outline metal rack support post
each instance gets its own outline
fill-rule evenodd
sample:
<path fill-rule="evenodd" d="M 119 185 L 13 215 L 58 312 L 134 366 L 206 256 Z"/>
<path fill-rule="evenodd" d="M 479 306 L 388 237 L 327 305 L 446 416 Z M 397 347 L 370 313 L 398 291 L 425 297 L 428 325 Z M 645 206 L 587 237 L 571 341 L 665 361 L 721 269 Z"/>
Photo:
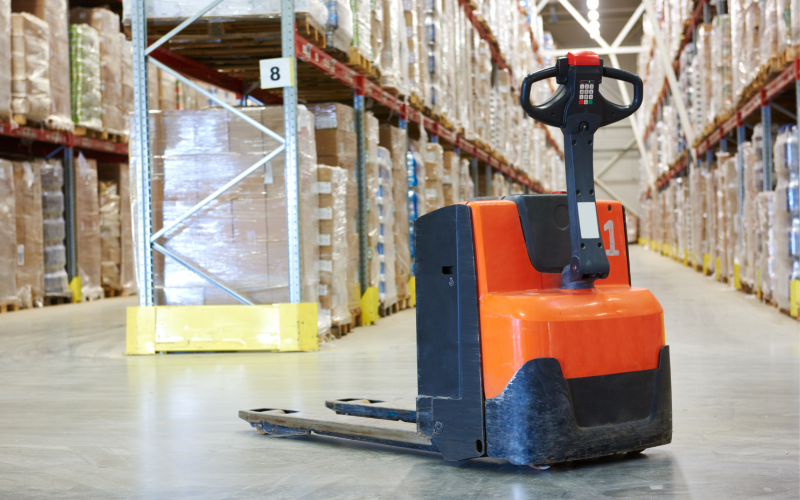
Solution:
<path fill-rule="evenodd" d="M 761 113 L 762 117 L 762 137 L 763 165 L 763 191 L 772 191 L 772 179 L 773 159 L 771 129 L 771 113 L 770 102 L 766 102 L 762 99 Z M 762 89 L 762 96 L 764 92 Z"/>
<path fill-rule="evenodd" d="M 293 84 L 283 88 L 284 111 L 285 170 L 288 228 L 287 226 L 289 265 L 289 296 L 291 304 L 301 302 L 300 236 L 299 182 L 297 148 L 297 90 L 296 77 Z M 282 57 L 292 59 L 291 67 L 296 69 L 295 46 L 295 29 L 294 0 L 281 0 L 281 33 Z"/>
<path fill-rule="evenodd" d="M 135 146 L 134 153 L 137 160 L 135 174 L 137 193 L 137 209 L 136 242 L 138 246 L 136 254 L 137 279 L 139 286 L 139 306 L 154 306 L 154 289 L 151 238 L 152 223 L 151 188 L 151 167 L 149 121 L 149 112 L 146 51 L 147 45 L 147 34 L 145 0 L 134 0 L 131 11 L 134 85 L 134 128 Z"/>
<path fill-rule="evenodd" d="M 78 275 L 77 262 L 76 228 L 75 199 L 75 190 L 74 149 L 71 147 L 64 148 L 63 159 L 65 203 L 65 231 L 66 235 L 65 239 L 66 251 L 66 269 L 69 281 Z"/>
<path fill-rule="evenodd" d="M 362 296 L 369 286 L 368 277 L 368 256 L 367 211 L 368 201 L 367 197 L 366 166 L 368 159 L 367 154 L 364 92 L 363 85 L 355 85 L 354 104 L 354 119 L 356 132 L 357 146 L 356 172 L 358 193 L 358 215 L 357 219 L 359 238 L 359 279 Z"/>

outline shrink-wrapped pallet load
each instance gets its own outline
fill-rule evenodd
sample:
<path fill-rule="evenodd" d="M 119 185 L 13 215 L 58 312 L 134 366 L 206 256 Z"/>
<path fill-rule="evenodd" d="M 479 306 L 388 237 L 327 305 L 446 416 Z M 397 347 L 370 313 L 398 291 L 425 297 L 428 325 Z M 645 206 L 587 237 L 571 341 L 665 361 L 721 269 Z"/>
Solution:
<path fill-rule="evenodd" d="M 475 198 L 474 185 L 470 171 L 470 161 L 466 159 L 460 159 L 460 181 L 459 185 L 460 189 L 460 200 L 463 201 L 469 200 Z"/>
<path fill-rule="evenodd" d="M 371 40 L 371 0 L 351 0 L 350 3 L 352 18 L 352 32 L 351 51 L 355 51 L 359 55 L 369 61 L 373 60 Z"/>
<path fill-rule="evenodd" d="M 0 54 L 6 54 L 6 56 L 0 57 L 0 120 L 10 121 L 12 114 L 11 108 L 12 76 L 12 58 L 7 55 L 11 53 L 11 10 L 9 2 L 0 2 Z"/>
<path fill-rule="evenodd" d="M 427 143 L 424 159 L 424 188 L 425 214 L 444 206 L 443 180 L 444 174 L 444 152 L 442 146 L 437 143 Z"/>
<path fill-rule="evenodd" d="M 16 241 L 17 245 L 16 260 L 16 281 L 17 291 L 22 307 L 29 308 L 42 305 L 44 294 L 43 216 L 42 205 L 41 166 L 39 162 L 14 162 L 15 217 L 16 221 Z"/>
<path fill-rule="evenodd" d="M 706 273 L 711 275 L 715 273 L 716 253 L 717 223 L 717 210 L 716 187 L 715 176 L 714 172 L 709 170 L 704 172 L 706 177 L 705 182 L 705 210 L 704 214 L 705 220 L 705 239 L 703 243 L 703 267 Z"/>
<path fill-rule="evenodd" d="M 444 152 L 442 184 L 443 182 L 443 202 L 444 206 L 450 205 L 459 202 L 460 190 L 460 161 L 458 155 L 451 151 Z"/>
<path fill-rule="evenodd" d="M 101 272 L 101 282 L 103 286 L 113 290 L 121 290 L 121 281 L 120 272 L 122 251 L 121 246 L 121 240 L 120 197 L 118 193 L 118 184 L 112 181 L 99 181 L 100 226 Z"/>
<path fill-rule="evenodd" d="M 133 245 L 129 163 L 98 163 L 98 171 L 101 188 L 100 192 L 101 214 L 101 245 L 110 252 L 103 252 L 102 261 L 104 265 L 102 271 L 103 285 L 122 291 L 125 296 L 137 293 L 135 274 Z M 118 240 L 118 250 L 113 249 L 117 243 L 113 236 L 116 232 L 116 222 L 112 221 L 116 211 L 111 203 L 103 204 L 103 184 L 112 189 L 116 186 L 118 198 L 118 215 L 119 221 Z M 111 265 L 105 262 L 114 262 L 118 270 L 118 287 L 105 282 L 107 273 L 114 273 Z M 116 201 L 109 191 L 107 198 L 109 202 Z M 109 229 L 103 229 L 104 221 L 109 223 Z M 106 221 L 102 218 L 109 217 Z M 119 253 L 118 259 L 115 254 Z"/>
<path fill-rule="evenodd" d="M 127 40 L 124 34 L 120 32 L 121 56 L 121 69 L 122 73 L 121 82 L 122 87 L 121 102 L 121 108 L 123 115 L 123 126 L 125 131 L 129 133 L 129 114 L 134 112 L 133 65 L 132 42 Z"/>
<path fill-rule="evenodd" d="M 388 149 L 390 153 L 392 162 L 392 189 L 394 222 L 393 226 L 395 253 L 395 278 L 398 298 L 405 298 L 408 294 L 408 283 L 411 273 L 411 259 L 409 251 L 408 173 L 406 165 L 407 143 L 407 134 L 405 130 L 389 125 L 381 125 L 380 130 L 380 145 Z"/>
<path fill-rule="evenodd" d="M 75 8 L 70 11 L 70 22 L 74 24 L 87 24 L 98 30 L 100 41 L 100 61 L 101 69 L 100 74 L 102 102 L 102 123 L 103 131 L 115 134 L 123 134 L 125 130 L 124 112 L 122 108 L 123 91 L 122 86 L 122 47 L 119 35 L 120 18 L 117 14 L 105 8 Z"/>
<path fill-rule="evenodd" d="M 712 66 L 711 83 L 713 90 L 713 96 L 711 114 L 711 120 L 716 116 L 721 116 L 733 108 L 732 79 L 731 36 L 731 21 L 729 15 L 718 15 L 714 18 L 712 32 Z"/>
<path fill-rule="evenodd" d="M 60 160 L 50 160 L 41 164 L 42 194 L 43 221 L 44 267 L 44 283 L 46 296 L 63 296 L 71 294 L 68 288 L 68 276 L 66 272 L 66 248 L 64 243 L 66 235 L 66 225 L 64 215 L 65 208 L 63 191 L 64 177 L 63 166 Z"/>
<path fill-rule="evenodd" d="M 427 60 L 422 54 L 423 47 L 420 46 L 420 22 L 418 0 L 403 0 L 404 16 L 406 30 L 405 37 L 406 43 L 408 70 L 408 85 L 409 97 L 414 105 L 418 107 L 423 105 L 424 100 L 422 72 L 426 66 Z"/>
<path fill-rule="evenodd" d="M 372 63 L 372 67 L 380 73 L 383 68 L 383 64 L 382 60 L 383 54 L 384 26 L 384 2 L 381 0 L 371 0 L 370 31 L 370 42 L 373 58 Z"/>
<path fill-rule="evenodd" d="M 11 4 L 13 12 L 25 12 L 33 15 L 44 21 L 47 25 L 49 30 L 49 63 L 48 73 L 50 88 L 51 103 L 49 112 L 45 122 L 50 129 L 67 131 L 71 132 L 74 128 L 71 116 L 70 91 L 69 44 L 67 17 L 67 0 L 12 0 Z"/>
<path fill-rule="evenodd" d="M 281 14 L 281 3 L 246 0 L 226 0 L 203 15 L 200 19 L 228 18 L 240 16 L 257 17 L 274 17 Z M 196 14 L 203 7 L 196 3 L 183 0 L 159 0 L 146 3 L 146 18 L 151 19 L 162 18 L 166 19 L 187 18 Z M 305 19 L 319 31 L 324 32 L 328 17 L 328 11 L 326 2 L 322 0 L 297 0 L 294 4 L 295 13 L 307 15 Z M 127 21 L 131 19 L 132 0 L 123 0 L 123 20 Z"/>
<path fill-rule="evenodd" d="M 737 285 L 736 280 L 740 279 L 739 273 L 735 268 L 736 261 L 735 257 L 737 245 L 740 240 L 740 220 L 738 216 L 739 213 L 738 186 L 737 182 L 738 178 L 737 159 L 735 156 L 727 159 L 722 166 L 723 168 L 723 178 L 724 182 L 721 187 L 724 192 L 725 205 L 723 209 L 725 213 L 725 264 L 721 274 L 728 278 L 728 282 L 733 288 Z"/>
<path fill-rule="evenodd" d="M 348 310 L 352 311 L 360 306 L 361 293 L 359 271 L 359 261 L 360 249 L 357 223 L 358 203 L 356 171 L 357 147 L 353 111 L 351 107 L 339 103 L 311 104 L 308 109 L 314 114 L 316 152 L 320 164 L 342 167 L 348 171 L 350 181 L 346 185 L 348 195 L 346 204 L 348 227 L 347 241 L 348 245 L 348 254 L 347 281 L 349 301 Z"/>
<path fill-rule="evenodd" d="M 761 57 L 761 44 L 760 40 L 761 24 L 761 14 L 758 1 L 747 1 L 745 8 L 745 22 L 746 28 L 744 45 L 746 54 L 745 65 L 748 85 L 755 78 L 762 64 Z"/>
<path fill-rule="evenodd" d="M 343 168 L 318 165 L 317 176 L 317 190 L 319 194 L 319 290 L 320 315 L 329 317 L 334 325 L 350 324 L 352 320 L 349 306 L 350 300 L 348 294 L 348 262 L 349 256 L 348 239 L 353 222 L 347 218 L 348 183 L 352 182 L 350 172 Z"/>
<path fill-rule="evenodd" d="M 14 176 L 14 165 L 9 161 L 0 159 L 0 305 L 18 304 L 18 300 L 16 280 L 17 254 L 16 227 Z"/>
<path fill-rule="evenodd" d="M 774 228 L 775 250 L 774 270 L 775 278 L 774 299 L 779 309 L 788 313 L 791 309 L 791 292 L 790 288 L 796 259 L 800 256 L 798 252 L 798 241 L 794 241 L 800 233 L 800 213 L 798 205 L 798 193 L 800 193 L 800 163 L 798 159 L 798 132 L 797 127 L 784 126 L 778 135 L 774 148 L 774 158 L 777 181 L 775 193 L 775 221 Z M 793 235 L 793 222 L 796 227 Z"/>
<path fill-rule="evenodd" d="M 761 65 L 767 64 L 771 57 L 778 55 L 778 0 L 759 0 L 760 19 L 759 38 L 760 48 L 759 52 Z"/>
<path fill-rule="evenodd" d="M 100 40 L 98 31 L 86 24 L 71 24 L 70 29 L 71 88 L 71 97 L 72 119 L 75 124 L 91 129 L 98 130 L 102 129 L 102 101 L 100 72 Z"/>
<path fill-rule="evenodd" d="M 775 191 L 770 191 L 757 193 L 756 202 L 758 215 L 757 240 L 757 265 L 756 270 L 757 284 L 757 293 L 766 303 L 774 303 L 775 265 L 776 246 L 775 237 Z"/>
<path fill-rule="evenodd" d="M 190 264 L 257 304 L 289 303 L 287 214 L 284 157 L 282 152 L 167 234 L 160 243 Z M 156 159 L 153 165 L 153 230 L 159 230 L 280 145 L 237 116 L 219 109 L 153 113 L 153 153 Z M 300 195 L 300 232 L 301 302 L 317 302 L 319 279 L 317 269 L 319 254 L 317 209 L 319 196 L 314 190 L 317 163 L 312 114 L 300 105 L 298 109 L 298 191 Z M 154 259 L 154 275 L 157 303 L 167 305 L 193 305 L 238 304 L 236 299 L 169 258 Z M 240 107 L 241 111 L 279 135 L 283 134 L 283 107 Z M 132 165 L 139 161 L 133 156 Z"/>
<path fill-rule="evenodd" d="M 370 165 L 367 174 L 368 191 L 371 201 L 367 216 L 368 220 L 370 256 L 370 285 L 378 288 L 380 302 L 386 307 L 393 305 L 397 299 L 398 290 L 396 276 L 396 252 L 394 238 L 394 205 L 392 189 L 392 173 L 393 167 L 391 153 L 385 148 L 378 146 L 376 151 L 377 155 L 376 165 Z"/>
<path fill-rule="evenodd" d="M 346 54 L 353 41 L 353 15 L 350 0 L 327 0 L 328 17 L 324 29 L 327 47 L 333 49 L 340 51 Z"/>
<path fill-rule="evenodd" d="M 714 120 L 711 111 L 713 106 L 714 92 L 712 85 L 712 24 L 703 24 L 697 27 L 697 38 L 695 44 L 697 53 L 693 61 L 694 81 L 693 85 L 694 89 L 693 97 L 696 97 L 695 109 L 696 113 L 692 121 L 694 128 L 701 132 L 709 120 Z"/>
<path fill-rule="evenodd" d="M 25 13 L 12 13 L 11 18 L 11 59 L 12 63 L 11 74 L 12 111 L 16 120 L 24 123 L 26 119 L 41 122 L 45 122 L 50 113 L 51 103 L 49 72 L 49 29 L 47 23 L 31 14 Z"/>
<path fill-rule="evenodd" d="M 75 160 L 74 168 L 75 178 L 75 210 L 76 232 L 77 260 L 78 272 L 81 279 L 81 292 L 84 301 L 96 300 L 103 297 L 101 273 L 102 266 L 101 258 L 100 211 L 98 191 L 98 178 L 97 161 L 85 158 L 81 152 Z"/>
<path fill-rule="evenodd" d="M 743 160 L 744 170 L 744 195 L 742 215 L 742 222 L 743 240 L 741 259 L 742 266 L 741 277 L 744 290 L 755 294 L 757 282 L 756 276 L 758 264 L 757 257 L 758 253 L 757 249 L 758 243 L 757 237 L 758 231 L 758 209 L 756 200 L 760 187 L 759 181 L 756 177 L 756 171 L 760 168 L 758 164 L 762 161 L 757 158 L 753 144 L 747 141 L 742 148 L 744 156 Z"/>

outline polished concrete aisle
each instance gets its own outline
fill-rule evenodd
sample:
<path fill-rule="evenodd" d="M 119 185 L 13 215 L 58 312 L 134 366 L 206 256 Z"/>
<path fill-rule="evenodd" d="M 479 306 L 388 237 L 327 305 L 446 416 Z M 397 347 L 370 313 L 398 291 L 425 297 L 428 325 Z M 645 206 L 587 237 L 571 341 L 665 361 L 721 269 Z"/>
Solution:
<path fill-rule="evenodd" d="M 320 411 L 324 399 L 343 397 L 412 398 L 416 392 L 414 311 L 408 311 L 381 321 L 379 326 L 363 328 L 313 354 L 208 354 L 123 357 L 125 308 L 136 300 L 120 299 L 0 315 L 0 499 L 45 498 L 106 499 L 129 498 L 367 499 L 678 498 L 798 498 L 800 494 L 800 383 L 800 326 L 791 319 L 663 257 L 633 247 L 631 263 L 634 285 L 650 287 L 665 308 L 667 341 L 671 345 L 674 412 L 674 443 L 637 457 L 619 457 L 561 465 L 542 471 L 490 459 L 447 464 L 438 455 L 324 438 L 265 437 L 237 418 L 237 410 L 267 406 Z"/>

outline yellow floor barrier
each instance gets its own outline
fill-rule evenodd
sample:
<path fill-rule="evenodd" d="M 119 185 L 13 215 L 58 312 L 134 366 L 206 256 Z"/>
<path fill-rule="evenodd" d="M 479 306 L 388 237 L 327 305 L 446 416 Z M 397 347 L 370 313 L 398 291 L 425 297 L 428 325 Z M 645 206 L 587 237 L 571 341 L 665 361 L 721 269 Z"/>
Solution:
<path fill-rule="evenodd" d="M 72 293 L 72 299 L 73 303 L 82 302 L 82 284 L 80 276 L 76 276 L 69 283 L 68 287 Z"/>
<path fill-rule="evenodd" d="M 408 288 L 410 296 L 410 302 L 409 307 L 416 307 L 416 299 L 415 282 L 415 278 L 413 275 L 409 280 L 408 284 Z"/>
<path fill-rule="evenodd" d="M 126 355 L 147 355 L 159 352 L 246 351 L 316 351 L 318 346 L 317 303 L 300 303 L 300 304 L 192 306 L 171 306 L 129 307 L 127 311 L 127 330 Z"/>
<path fill-rule="evenodd" d="M 365 326 L 375 323 L 379 318 L 379 292 L 377 287 L 369 287 L 362 296 L 361 300 L 362 320 L 362 325 Z"/>

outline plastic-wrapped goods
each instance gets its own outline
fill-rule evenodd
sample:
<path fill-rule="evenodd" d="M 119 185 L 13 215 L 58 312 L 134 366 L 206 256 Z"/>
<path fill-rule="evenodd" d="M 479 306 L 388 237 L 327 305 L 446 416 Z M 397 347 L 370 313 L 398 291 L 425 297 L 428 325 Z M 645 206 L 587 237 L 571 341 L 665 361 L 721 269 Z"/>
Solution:
<path fill-rule="evenodd" d="M 50 160 L 41 164 L 42 199 L 43 215 L 44 272 L 44 279 L 45 295 L 62 295 L 69 294 L 68 283 L 68 276 L 66 272 L 66 249 L 64 243 L 66 237 L 64 211 L 63 178 L 63 166 L 60 160 Z"/>
<path fill-rule="evenodd" d="M 100 39 L 100 70 L 102 105 L 102 120 L 103 130 L 117 134 L 124 133 L 125 126 L 124 113 L 122 107 L 122 76 L 122 48 L 119 33 L 120 20 L 118 15 L 108 9 L 100 8 L 75 8 L 70 10 L 70 22 L 74 24 L 88 24 L 98 31 Z"/>
<path fill-rule="evenodd" d="M 16 220 L 15 207 L 14 166 L 10 161 L 0 159 L 0 305 L 18 303 L 16 280 L 17 255 Z"/>
<path fill-rule="evenodd" d="M 319 278 L 320 282 L 319 289 L 320 314 L 329 317 L 332 322 L 339 325 L 351 323 L 352 319 L 349 308 L 348 287 L 348 239 L 353 221 L 347 219 L 347 185 L 350 175 L 347 169 L 318 165 L 317 174 L 317 190 L 319 194 Z"/>
<path fill-rule="evenodd" d="M 425 214 L 444 206 L 443 180 L 444 174 L 444 152 L 442 146 L 436 142 L 427 144 L 424 160 L 424 177 L 425 187 L 424 191 L 425 205 Z"/>
<path fill-rule="evenodd" d="M 787 48 L 792 47 L 792 33 L 791 4 L 792 0 L 777 0 L 776 4 L 777 16 L 777 53 L 782 54 Z"/>
<path fill-rule="evenodd" d="M 790 10 L 790 27 L 791 25 L 790 37 L 793 44 L 797 45 L 800 41 L 800 0 L 789 0 Z"/>
<path fill-rule="evenodd" d="M 758 217 L 756 201 L 756 197 L 759 191 L 758 184 L 755 173 L 757 164 L 761 161 L 757 159 L 752 143 L 747 142 L 742 146 L 744 171 L 744 197 L 742 211 L 742 244 L 740 260 L 741 265 L 740 274 L 744 290 L 754 293 L 756 289 L 757 247 L 757 237 Z"/>
<path fill-rule="evenodd" d="M 711 83 L 713 90 L 713 96 L 710 122 L 716 116 L 721 116 L 733 107 L 732 79 L 731 38 L 731 24 L 730 15 L 716 15 L 713 21 L 712 36 L 712 66 Z"/>
<path fill-rule="evenodd" d="M 370 278 L 371 286 L 377 286 L 379 290 L 379 300 L 388 306 L 396 302 L 397 296 L 396 270 L 395 266 L 394 221 L 392 187 L 392 162 L 391 153 L 385 148 L 378 146 L 377 151 L 377 161 L 375 166 L 369 169 L 367 182 L 370 187 L 371 200 L 374 200 L 374 208 L 371 203 L 370 210 L 368 214 L 370 234 L 369 235 L 370 247 L 372 251 L 370 267 Z"/>
<path fill-rule="evenodd" d="M 133 65 L 132 42 L 127 40 L 124 34 L 120 32 L 121 56 L 121 65 L 122 75 L 121 79 L 122 89 L 122 94 L 121 109 L 123 113 L 124 131 L 128 131 L 130 122 L 129 118 L 129 114 L 134 112 Z"/>
<path fill-rule="evenodd" d="M 744 45 L 746 54 L 745 64 L 747 77 L 746 82 L 749 84 L 757 75 L 762 63 L 761 54 L 760 30 L 761 28 L 761 14 L 758 1 L 748 1 L 745 8 L 745 22 L 746 28 Z"/>
<path fill-rule="evenodd" d="M 778 54 L 778 15 L 777 8 L 778 0 L 762 0 L 759 2 L 760 8 L 760 27 L 759 31 L 760 53 L 761 65 L 766 64 L 770 58 Z"/>
<path fill-rule="evenodd" d="M 443 185 L 443 204 L 446 206 L 459 202 L 459 190 L 458 186 L 459 176 L 459 157 L 453 152 L 447 150 L 444 154 L 442 183 Z"/>
<path fill-rule="evenodd" d="M 639 218 L 636 216 L 626 211 L 625 216 L 626 237 L 626 241 L 631 244 L 636 244 L 638 240 L 639 236 Z"/>
<path fill-rule="evenodd" d="M 12 57 L 4 56 L 0 58 L 0 117 L 10 118 L 12 114 L 11 108 L 12 74 Z M 0 54 L 11 54 L 11 7 L 10 2 L 0 2 Z"/>
<path fill-rule="evenodd" d="M 340 130 L 348 132 L 355 132 L 354 115 L 353 108 L 343 104 L 337 103 L 326 103 L 322 104 L 313 104 L 308 106 L 308 110 L 314 114 L 314 122 L 316 130 Z"/>
<path fill-rule="evenodd" d="M 466 201 L 475 198 L 474 189 L 474 183 L 471 176 L 470 160 L 461 158 L 459 168 L 459 174 L 460 178 L 459 185 L 460 189 L 459 196 L 460 201 Z"/>
<path fill-rule="evenodd" d="M 758 257 L 756 270 L 757 282 L 757 292 L 764 301 L 770 303 L 774 301 L 773 293 L 775 282 L 775 257 L 776 253 L 775 232 L 775 192 L 771 191 L 757 193 L 756 202 L 758 215 L 757 238 L 757 253 Z"/>
<path fill-rule="evenodd" d="M 748 83 L 746 61 L 747 57 L 746 46 L 747 28 L 745 11 L 744 8 L 747 0 L 730 0 L 728 4 L 730 8 L 731 24 L 731 58 L 732 80 L 732 90 L 734 102 L 738 101 L 744 88 Z"/>
<path fill-rule="evenodd" d="M 775 250 L 774 270 L 775 278 L 774 299 L 779 308 L 788 312 L 791 308 L 790 293 L 790 283 L 795 262 L 800 256 L 795 239 L 800 235 L 793 233 L 793 225 L 796 232 L 800 227 L 800 213 L 797 205 L 798 181 L 800 177 L 800 163 L 798 159 L 798 128 L 786 126 L 782 128 L 777 138 L 774 148 L 774 160 L 776 169 L 777 181 L 775 196 L 774 230 Z"/>
<path fill-rule="evenodd" d="M 392 192 L 394 207 L 394 224 L 395 266 L 395 278 L 398 297 L 402 298 L 409 294 L 408 286 L 411 270 L 411 260 L 409 246 L 408 180 L 408 172 L 406 167 L 407 137 L 406 131 L 389 125 L 381 125 L 380 130 L 380 145 L 387 148 L 391 154 L 392 164 Z"/>
<path fill-rule="evenodd" d="M 281 153 L 167 234 L 161 243 L 186 261 L 257 304 L 288 302 L 288 246 L 284 154 Z M 160 229 L 277 147 L 278 143 L 238 117 L 220 109 L 152 113 L 153 135 L 153 230 Z M 298 160 L 300 204 L 300 231 L 301 301 L 318 302 L 319 276 L 317 268 L 319 256 L 317 207 L 319 197 L 313 188 L 317 178 L 317 163 L 312 114 L 300 105 L 298 111 Z M 153 259 L 157 303 L 167 305 L 238 304 L 235 299 L 169 258 Z M 278 134 L 283 134 L 283 106 L 239 108 L 242 112 Z M 134 166 L 138 162 L 134 155 L 130 160 Z"/>
<path fill-rule="evenodd" d="M 12 0 L 11 4 L 13 12 L 26 12 L 35 16 L 44 21 L 49 27 L 49 78 L 51 102 L 51 108 L 46 123 L 49 128 L 57 130 L 71 131 L 75 128 L 71 118 L 70 97 L 69 45 L 67 17 L 67 0 Z M 6 53 L 1 49 L 0 53 Z"/>
<path fill-rule="evenodd" d="M 201 19 L 211 18 L 215 20 L 222 18 L 234 18 L 238 16 L 261 17 L 280 15 L 281 11 L 281 3 L 247 0 L 225 0 L 216 7 L 205 14 Z M 146 15 L 147 19 L 161 18 L 165 19 L 186 18 L 193 16 L 204 6 L 184 0 L 159 0 L 146 2 Z M 310 23 L 319 30 L 323 32 L 328 18 L 327 4 L 321 0 L 296 0 L 295 5 L 295 12 L 308 14 Z M 123 0 L 123 20 L 127 21 L 131 19 L 132 0 Z"/>
<path fill-rule="evenodd" d="M 117 186 L 119 198 L 119 260 L 118 264 L 119 272 L 119 286 L 126 294 L 131 295 L 137 292 L 135 275 L 130 188 L 130 168 L 128 163 L 98 163 L 99 182 Z M 106 244 L 102 239 L 105 235 L 102 226 L 104 214 L 103 210 L 102 189 L 101 192 L 101 243 Z M 104 285 L 105 285 L 105 275 L 106 267 L 102 269 Z M 103 256 L 102 261 L 110 260 Z M 113 261 L 117 261 L 116 257 Z"/>
<path fill-rule="evenodd" d="M 381 86 L 393 89 L 401 95 L 407 94 L 408 90 L 406 82 L 408 73 L 407 60 L 408 62 L 405 22 L 405 18 L 401 0 L 383 0 L 383 18 L 382 29 L 383 41 L 381 45 L 382 50 L 381 59 Z"/>
<path fill-rule="evenodd" d="M 403 2 L 406 31 L 406 48 L 408 55 L 408 76 L 409 96 L 417 99 L 420 104 L 424 101 L 422 73 L 424 60 L 423 49 L 420 45 L 420 32 L 419 9 L 417 0 L 404 0 Z"/>
<path fill-rule="evenodd" d="M 370 19 L 371 23 L 370 38 L 370 42 L 373 58 L 372 63 L 372 67 L 382 71 L 383 39 L 384 41 L 384 2 L 381 0 L 371 0 L 371 14 Z"/>
<path fill-rule="evenodd" d="M 23 308 L 30 308 L 35 305 L 41 306 L 44 294 L 44 268 L 41 166 L 39 162 L 14 162 L 14 169 L 15 213 L 16 225 L 17 260 L 16 273 L 17 293 Z"/>
<path fill-rule="evenodd" d="M 370 61 L 373 59 L 371 40 L 371 4 L 370 0 L 350 0 L 350 5 L 352 17 L 352 33 L 351 50 L 354 50 L 363 57 Z"/>
<path fill-rule="evenodd" d="M 85 158 L 81 152 L 75 160 L 74 168 L 76 181 L 75 192 L 76 206 L 75 211 L 78 272 L 81 278 L 81 292 L 84 300 L 95 300 L 103 297 L 101 272 L 100 210 L 98 192 L 98 177 L 97 164 L 95 160 Z"/>
<path fill-rule="evenodd" d="M 346 53 L 353 41 L 353 14 L 349 0 L 327 0 L 328 17 L 325 26 L 326 46 L 330 48 L 334 48 Z"/>
<path fill-rule="evenodd" d="M 702 268 L 703 256 L 703 242 L 705 238 L 705 183 L 706 179 L 705 172 L 701 169 L 695 167 L 690 175 L 689 182 L 691 187 L 690 196 L 692 218 L 690 258 L 693 266 L 697 269 Z"/>
<path fill-rule="evenodd" d="M 706 171 L 705 193 L 705 210 L 704 214 L 705 222 L 705 234 L 706 238 L 703 244 L 703 266 L 707 274 L 714 274 L 716 270 L 715 266 L 717 254 L 716 251 L 717 226 L 717 203 L 715 175 L 713 171 Z"/>
<path fill-rule="evenodd" d="M 100 223 L 101 273 L 101 279 L 102 285 L 117 290 L 121 289 L 120 271 L 121 261 L 121 232 L 120 209 L 120 197 L 118 193 L 118 186 L 115 182 L 107 181 L 100 181 L 99 186 Z"/>
<path fill-rule="evenodd" d="M 11 18 L 11 57 L 12 65 L 11 72 L 12 84 L 11 88 L 13 113 L 23 115 L 28 119 L 38 121 L 45 121 L 49 115 L 51 106 L 49 71 L 49 30 L 46 22 L 28 13 L 12 13 Z"/>
<path fill-rule="evenodd" d="M 712 111 L 714 95 L 714 90 L 712 86 L 712 45 L 713 41 L 712 32 L 712 25 L 708 24 L 702 24 L 697 29 L 697 39 L 696 44 L 697 54 L 694 61 L 696 61 L 695 72 L 695 82 L 696 94 L 698 97 L 698 113 L 697 120 L 693 122 L 700 133 L 708 121 L 713 119 Z"/>
<path fill-rule="evenodd" d="M 715 172 L 716 190 L 716 249 L 715 268 L 718 279 L 732 283 L 734 278 L 733 271 L 733 252 L 736 241 L 736 236 L 733 222 L 734 214 L 738 214 L 738 204 L 736 184 L 737 175 L 736 168 L 736 159 L 725 153 L 718 153 L 718 167 Z"/>
<path fill-rule="evenodd" d="M 102 101 L 100 71 L 100 41 L 98 31 L 86 24 L 72 24 L 70 28 L 71 88 L 72 119 L 74 123 L 91 129 L 100 130 L 102 126 Z"/>

